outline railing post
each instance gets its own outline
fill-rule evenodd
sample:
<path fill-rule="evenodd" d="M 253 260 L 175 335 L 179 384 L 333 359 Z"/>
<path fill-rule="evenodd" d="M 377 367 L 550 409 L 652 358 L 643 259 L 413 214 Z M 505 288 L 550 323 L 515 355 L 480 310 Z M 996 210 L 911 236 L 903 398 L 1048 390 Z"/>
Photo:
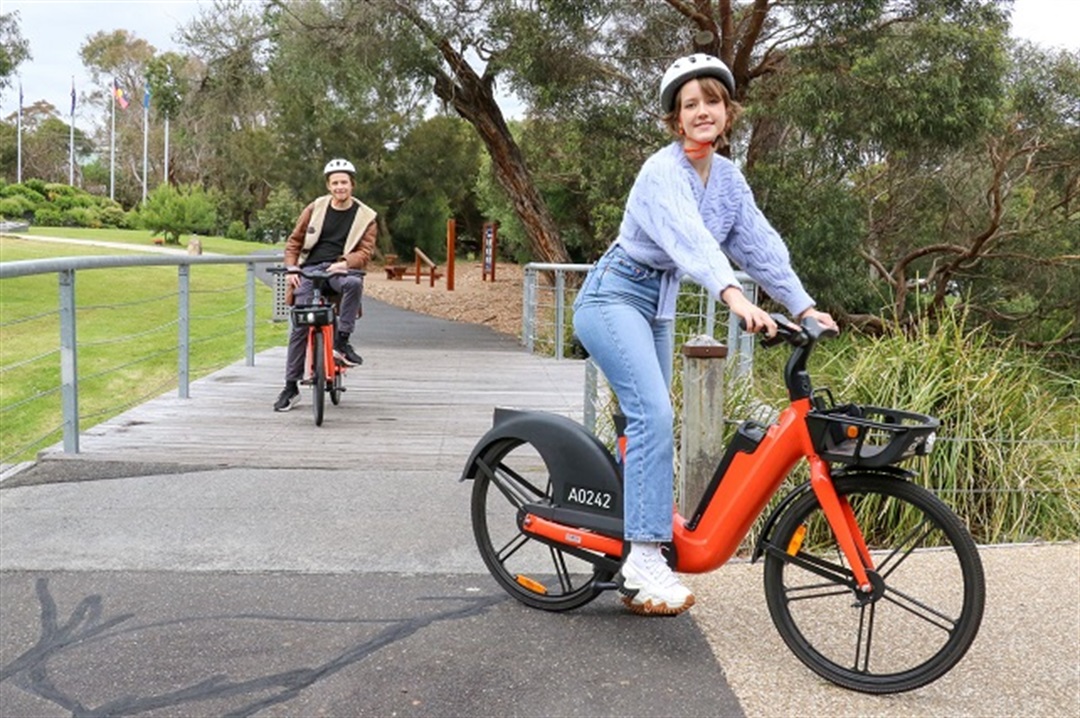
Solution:
<path fill-rule="evenodd" d="M 689 519 L 696 508 L 719 463 L 723 449 L 724 411 L 724 359 L 727 355 L 727 347 L 708 335 L 699 335 L 682 346 L 683 362 L 683 412 L 680 445 L 680 474 L 678 482 L 679 513 Z"/>
<path fill-rule="evenodd" d="M 245 346 L 246 360 L 246 366 L 255 366 L 255 353 L 256 283 L 256 264 L 250 261 L 246 266 L 246 342 Z"/>
<path fill-rule="evenodd" d="M 190 329 L 190 280 L 190 265 L 181 263 L 178 267 L 178 392 L 179 398 L 189 398 L 189 373 Z"/>
<path fill-rule="evenodd" d="M 584 400 L 583 405 L 583 426 L 591 433 L 595 433 L 596 427 L 596 405 L 598 389 L 598 368 L 591 357 L 585 360 Z"/>
<path fill-rule="evenodd" d="M 728 346 L 735 348 L 735 378 L 740 379 L 749 378 L 752 374 L 754 343 L 754 334 L 743 332 L 739 326 L 739 317 L 729 312 L 728 335 Z M 744 295 L 753 303 L 757 304 L 757 286 L 755 282 L 745 280 L 741 282 Z"/>
<path fill-rule="evenodd" d="M 75 269 L 65 269 L 58 272 L 59 287 L 61 391 L 63 443 L 65 453 L 79 453 L 79 443 L 78 386 L 76 336 Z"/>
<path fill-rule="evenodd" d="M 526 264 L 523 285 L 523 330 L 522 342 L 531 354 L 534 350 L 535 326 L 537 313 L 536 300 L 537 288 L 536 288 L 538 272 L 533 268 Z"/>
<path fill-rule="evenodd" d="M 565 301 L 565 272 L 561 269 L 556 269 L 556 285 L 555 289 L 556 297 L 556 315 L 555 338 L 555 360 L 563 360 L 564 348 Z"/>

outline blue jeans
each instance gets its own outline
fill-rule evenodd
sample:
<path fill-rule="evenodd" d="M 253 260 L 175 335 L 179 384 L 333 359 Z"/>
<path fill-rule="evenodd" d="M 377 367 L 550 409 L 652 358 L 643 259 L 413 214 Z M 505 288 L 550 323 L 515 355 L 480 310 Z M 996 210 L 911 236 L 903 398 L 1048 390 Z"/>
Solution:
<path fill-rule="evenodd" d="M 674 452 L 673 409 L 670 396 L 674 345 L 672 320 L 656 320 L 662 273 L 631 258 L 617 245 L 609 249 L 588 274 L 574 304 L 574 331 L 613 389 L 626 420 L 627 451 L 624 468 L 624 536 L 631 541 L 669 541 L 672 536 L 674 500 Z"/>

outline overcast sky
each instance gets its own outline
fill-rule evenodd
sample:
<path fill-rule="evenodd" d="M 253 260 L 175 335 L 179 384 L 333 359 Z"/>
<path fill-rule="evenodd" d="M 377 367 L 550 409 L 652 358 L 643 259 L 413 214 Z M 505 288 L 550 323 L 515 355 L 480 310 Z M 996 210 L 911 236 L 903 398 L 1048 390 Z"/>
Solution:
<path fill-rule="evenodd" d="M 177 28 L 196 16 L 201 6 L 212 6 L 211 0 L 1 0 L 0 13 L 18 11 L 21 35 L 29 41 L 32 59 L 19 66 L 25 106 L 42 99 L 52 103 L 65 117 L 70 107 L 70 94 L 73 75 L 77 93 L 91 90 L 89 75 L 83 68 L 78 52 L 88 36 L 96 32 L 124 29 L 149 42 L 159 51 L 180 49 L 173 40 Z M 1080 49 L 1080 0 L 1015 0 L 1013 17 L 1013 35 L 1034 41 L 1045 46 Z M 0 117 L 6 117 L 18 109 L 18 78 L 0 99 Z M 81 107 L 76 110 L 76 127 L 95 123 L 99 111 L 95 108 Z M 127 88 L 137 104 L 141 99 L 139 88 Z"/>

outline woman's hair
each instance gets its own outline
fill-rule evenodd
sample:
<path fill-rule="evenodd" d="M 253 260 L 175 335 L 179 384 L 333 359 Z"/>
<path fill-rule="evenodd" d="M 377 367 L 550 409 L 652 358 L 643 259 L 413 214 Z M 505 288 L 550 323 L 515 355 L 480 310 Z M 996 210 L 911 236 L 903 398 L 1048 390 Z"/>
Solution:
<path fill-rule="evenodd" d="M 726 125 L 718 136 L 715 145 L 718 149 L 728 144 L 728 137 L 734 122 L 742 113 L 743 106 L 731 99 L 725 86 L 718 79 L 711 77 L 697 78 L 706 98 L 710 100 L 719 99 L 724 102 L 727 110 Z M 680 139 L 683 135 L 679 130 L 679 116 L 681 108 L 681 94 L 682 88 L 676 93 L 674 109 L 663 116 L 662 122 L 666 129 L 675 137 Z"/>

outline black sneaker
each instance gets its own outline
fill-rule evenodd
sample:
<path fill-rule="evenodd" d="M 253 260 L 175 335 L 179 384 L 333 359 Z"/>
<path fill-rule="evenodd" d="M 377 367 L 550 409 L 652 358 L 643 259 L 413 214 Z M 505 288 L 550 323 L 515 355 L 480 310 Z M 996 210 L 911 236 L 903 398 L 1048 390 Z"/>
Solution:
<path fill-rule="evenodd" d="M 287 387 L 282 390 L 274 404 L 274 412 L 283 412 L 288 411 L 295 407 L 300 401 L 300 393 L 298 388 L 294 387 Z"/>
<path fill-rule="evenodd" d="M 335 358 L 343 365 L 351 367 L 358 366 L 363 363 L 363 359 L 355 352 L 350 343 L 346 340 L 340 340 L 335 344 L 334 354 Z"/>

